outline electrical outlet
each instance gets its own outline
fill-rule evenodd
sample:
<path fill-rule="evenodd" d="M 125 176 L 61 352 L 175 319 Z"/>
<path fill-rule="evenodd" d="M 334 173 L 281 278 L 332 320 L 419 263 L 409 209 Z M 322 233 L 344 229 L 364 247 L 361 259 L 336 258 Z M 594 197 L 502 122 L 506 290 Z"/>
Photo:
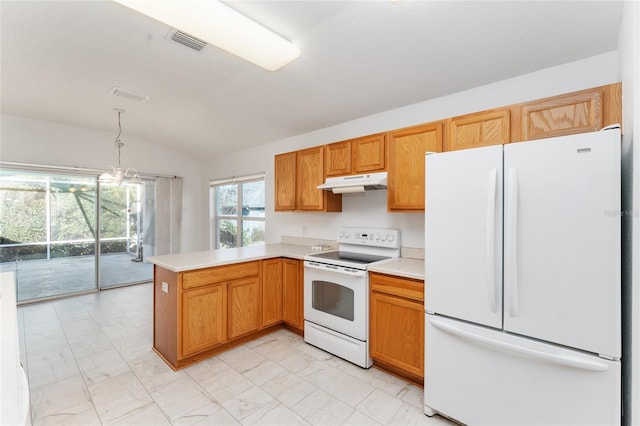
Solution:
<path fill-rule="evenodd" d="M 308 229 L 306 225 L 303 225 L 302 228 L 302 234 L 303 236 L 307 236 L 307 233 Z"/>
<path fill-rule="evenodd" d="M 162 291 L 166 293 L 168 293 L 168 283 L 164 282 L 162 282 Z"/>

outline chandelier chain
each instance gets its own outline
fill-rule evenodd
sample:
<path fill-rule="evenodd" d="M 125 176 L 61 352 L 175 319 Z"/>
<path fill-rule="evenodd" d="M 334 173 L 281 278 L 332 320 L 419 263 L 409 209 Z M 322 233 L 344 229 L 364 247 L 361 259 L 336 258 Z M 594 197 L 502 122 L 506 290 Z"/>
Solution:
<path fill-rule="evenodd" d="M 125 144 L 121 141 L 120 137 L 122 133 L 122 129 L 120 117 L 121 115 L 121 111 L 118 111 L 118 125 L 119 131 L 114 142 L 116 147 L 118 150 L 118 167 L 121 167 L 121 149 L 124 145 Z"/>

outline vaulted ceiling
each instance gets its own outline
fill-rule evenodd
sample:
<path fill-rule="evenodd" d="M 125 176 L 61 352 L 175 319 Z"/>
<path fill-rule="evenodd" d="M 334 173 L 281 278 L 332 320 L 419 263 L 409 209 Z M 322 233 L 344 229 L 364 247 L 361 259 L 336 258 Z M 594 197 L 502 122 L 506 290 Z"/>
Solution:
<path fill-rule="evenodd" d="M 302 50 L 299 59 L 272 73 L 209 45 L 200 53 L 165 38 L 171 28 L 110 1 L 4 1 L 0 2 L 1 72 L 1 112 L 13 115 L 117 132 L 115 107 L 126 110 L 122 117 L 123 132 L 203 158 L 258 145 L 560 64 L 616 50 L 623 3 L 615 1 L 354 1 L 232 1 L 227 4 L 293 42 Z M 145 103 L 111 95 L 109 91 L 114 85 L 149 95 Z"/>

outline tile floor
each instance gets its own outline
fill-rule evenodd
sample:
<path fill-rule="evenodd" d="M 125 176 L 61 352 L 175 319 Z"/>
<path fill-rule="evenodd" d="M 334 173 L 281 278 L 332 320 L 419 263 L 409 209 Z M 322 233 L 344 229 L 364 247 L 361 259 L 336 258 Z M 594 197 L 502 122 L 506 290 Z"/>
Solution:
<path fill-rule="evenodd" d="M 18 311 L 22 360 L 29 377 L 32 409 L 31 414 L 34 425 L 228 425 L 285 425 L 289 424 L 314 425 L 350 424 L 355 425 L 448 425 L 453 423 L 440 417 L 427 418 L 422 411 L 422 389 L 376 369 L 362 369 L 307 344 L 298 336 L 285 330 L 280 330 L 177 372 L 172 371 L 152 350 L 152 285 L 144 284 L 21 307 Z"/>

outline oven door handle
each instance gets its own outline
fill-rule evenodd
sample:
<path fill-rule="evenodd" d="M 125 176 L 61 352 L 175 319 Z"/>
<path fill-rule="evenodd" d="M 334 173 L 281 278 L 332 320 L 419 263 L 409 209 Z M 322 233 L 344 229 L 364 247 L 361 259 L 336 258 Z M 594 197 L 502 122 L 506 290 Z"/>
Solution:
<path fill-rule="evenodd" d="M 304 261 L 304 266 L 305 268 L 318 270 L 326 272 L 344 275 L 352 277 L 362 277 L 367 275 L 367 271 L 341 267 L 337 266 L 319 263 L 311 261 Z"/>

